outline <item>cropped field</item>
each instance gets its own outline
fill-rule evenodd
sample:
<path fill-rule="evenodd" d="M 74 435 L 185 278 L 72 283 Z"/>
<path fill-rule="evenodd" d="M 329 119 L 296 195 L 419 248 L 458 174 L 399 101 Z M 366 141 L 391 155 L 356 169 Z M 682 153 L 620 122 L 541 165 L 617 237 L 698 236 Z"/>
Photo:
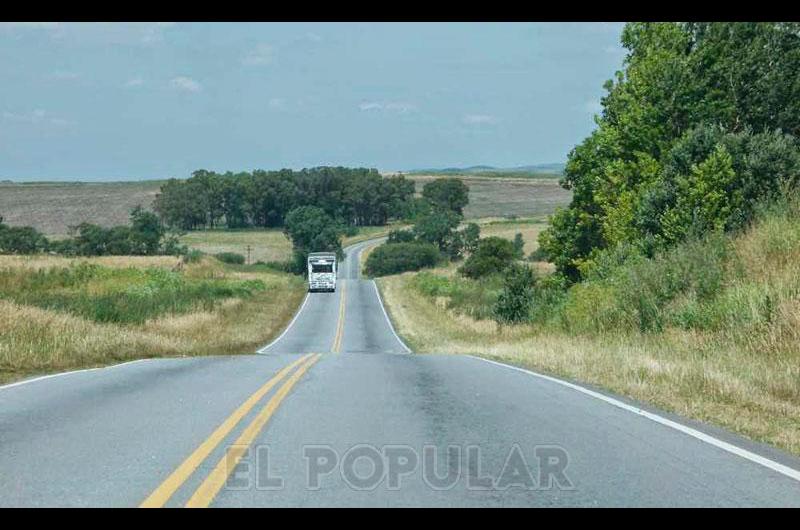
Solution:
<path fill-rule="evenodd" d="M 560 187 L 556 178 L 491 178 L 471 177 L 459 177 L 469 188 L 469 203 L 465 210 L 465 217 L 472 219 L 488 217 L 544 217 L 553 213 L 556 207 L 567 205 L 571 198 L 571 192 Z M 440 177 L 427 175 L 429 176 L 409 176 L 415 182 L 417 191 L 421 193 L 424 184 Z"/>
<path fill-rule="evenodd" d="M 306 292 L 301 278 L 256 267 L 228 266 L 208 257 L 197 263 L 184 264 L 173 258 L 105 258 L 71 259 L 52 257 L 20 257 L 0 256 L 0 382 L 31 375 L 150 357 L 250 353 L 273 338 L 288 322 Z"/>
<path fill-rule="evenodd" d="M 73 226 L 85 221 L 105 226 L 128 224 L 130 211 L 136 206 L 150 207 L 161 185 L 161 181 L 138 181 L 132 182 L 89 183 L 74 182 L 50 183 L 14 183 L 0 182 L 0 215 L 4 216 L 7 224 L 15 226 L 32 226 L 49 236 L 63 236 L 67 234 L 68 226 Z"/>
<path fill-rule="evenodd" d="M 130 210 L 137 205 L 150 208 L 162 182 L 148 181 L 98 183 L 65 182 L 61 183 L 20 183 L 0 182 L 0 213 L 9 225 L 20 226 L 26 225 L 33 226 L 48 236 L 63 236 L 67 234 L 67 228 L 85 221 L 105 226 L 111 226 L 127 223 Z M 469 218 L 520 216 L 525 217 L 549 215 L 558 206 L 567 204 L 571 196 L 570 192 L 561 188 L 555 178 L 508 178 L 462 177 L 470 188 L 470 202 L 464 214 Z M 438 177 L 431 176 L 412 176 L 420 193 L 424 183 Z M 214 242 L 209 239 L 208 246 L 213 248 Z"/>

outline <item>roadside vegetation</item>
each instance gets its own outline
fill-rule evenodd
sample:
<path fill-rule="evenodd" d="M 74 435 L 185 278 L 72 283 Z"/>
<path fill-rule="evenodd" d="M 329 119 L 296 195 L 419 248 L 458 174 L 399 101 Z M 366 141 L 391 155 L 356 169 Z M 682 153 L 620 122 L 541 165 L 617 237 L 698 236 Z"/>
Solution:
<path fill-rule="evenodd" d="M 476 282 L 461 276 L 455 266 L 380 278 L 378 282 L 385 304 L 399 333 L 416 352 L 467 354 L 484 356 L 579 381 L 590 383 L 689 417 L 722 426 L 800 455 L 800 220 L 800 202 L 773 206 L 751 227 L 734 237 L 716 234 L 704 239 L 684 243 L 654 258 L 610 265 L 604 272 L 565 291 L 559 285 L 544 289 L 556 276 L 545 272 L 505 289 L 505 282 L 515 282 L 513 275 L 494 274 Z M 510 316 L 522 311 L 526 324 L 514 325 L 497 316 L 504 292 L 523 296 L 505 306 Z M 536 290 L 525 297 L 524 288 Z"/>
<path fill-rule="evenodd" d="M 513 254 L 514 243 L 508 232 L 503 243 L 488 235 L 484 226 L 474 251 L 465 253 L 464 263 L 451 262 L 436 269 L 379 279 L 387 306 L 401 334 L 417 351 L 481 354 L 601 386 L 672 411 L 720 425 L 800 454 L 800 238 L 800 128 L 800 89 L 791 73 L 800 65 L 800 25 L 763 23 L 635 23 L 626 25 L 621 39 L 628 52 L 623 69 L 608 84 L 596 130 L 571 152 L 561 184 L 573 193 L 571 203 L 550 217 L 550 226 L 539 234 L 536 249 L 523 236 L 522 253 Z"/>
<path fill-rule="evenodd" d="M 0 256 L 0 380 L 5 381 L 33 374 L 107 364 L 147 357 L 250 353 L 273 338 L 288 322 L 305 293 L 305 285 L 299 277 L 271 271 L 261 266 L 227 265 L 212 257 L 201 257 L 187 263 L 185 259 L 170 257 L 71 258 L 50 256 Z"/>

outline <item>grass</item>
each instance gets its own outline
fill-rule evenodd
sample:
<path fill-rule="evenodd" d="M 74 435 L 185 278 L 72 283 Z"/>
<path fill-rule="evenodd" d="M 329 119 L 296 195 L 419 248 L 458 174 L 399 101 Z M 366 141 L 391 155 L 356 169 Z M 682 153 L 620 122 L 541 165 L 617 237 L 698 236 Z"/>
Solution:
<path fill-rule="evenodd" d="M 250 353 L 273 338 L 288 322 L 305 294 L 305 285 L 299 277 L 272 272 L 259 267 L 229 266 L 209 258 L 187 265 L 152 259 L 120 258 L 114 262 L 100 258 L 73 260 L 62 258 L 12 258 L 3 256 L 0 260 L 0 381 L 8 381 L 35 374 L 108 364 L 146 357 Z"/>
<path fill-rule="evenodd" d="M 180 238 L 181 243 L 208 254 L 231 253 L 236 253 L 247 256 L 247 246 L 251 247 L 250 258 L 252 263 L 259 261 L 265 262 L 284 261 L 291 259 L 292 245 L 280 229 L 248 229 L 246 230 L 203 230 L 189 232 Z"/>
<path fill-rule="evenodd" d="M 634 260 L 619 268 L 611 267 L 560 297 L 542 303 L 546 309 L 535 317 L 533 324 L 501 327 L 486 317 L 485 308 L 490 302 L 493 286 L 454 278 L 452 268 L 382 278 L 378 280 L 385 302 L 399 333 L 415 351 L 478 355 L 593 384 L 676 413 L 721 426 L 800 455 L 800 209 L 797 205 L 770 213 L 743 234 L 686 244 L 653 260 Z"/>

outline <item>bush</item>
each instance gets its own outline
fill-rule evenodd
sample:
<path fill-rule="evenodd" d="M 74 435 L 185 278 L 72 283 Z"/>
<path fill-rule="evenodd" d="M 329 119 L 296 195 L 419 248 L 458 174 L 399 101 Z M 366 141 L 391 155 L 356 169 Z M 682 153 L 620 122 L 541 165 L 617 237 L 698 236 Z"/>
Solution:
<path fill-rule="evenodd" d="M 223 252 L 215 254 L 216 259 L 224 263 L 230 264 L 241 265 L 245 263 L 245 257 L 244 255 L 232 252 Z"/>
<path fill-rule="evenodd" d="M 192 263 L 196 263 L 200 261 L 204 255 L 202 251 L 195 249 L 188 249 L 182 256 L 182 261 L 187 264 Z"/>
<path fill-rule="evenodd" d="M 48 240 L 33 227 L 8 227 L 0 222 L 0 254 L 30 254 L 45 251 L 48 247 Z"/>
<path fill-rule="evenodd" d="M 366 273 L 371 276 L 379 276 L 419 270 L 425 267 L 434 267 L 440 259 L 439 251 L 434 245 L 427 243 L 395 243 L 381 245 L 368 255 L 365 266 Z"/>
<path fill-rule="evenodd" d="M 467 277 L 474 279 L 480 278 L 495 273 L 501 272 L 513 262 L 516 254 L 514 245 L 510 240 L 494 236 L 478 240 L 478 244 L 476 249 L 459 269 L 459 273 Z"/>
<path fill-rule="evenodd" d="M 388 235 L 387 242 L 388 244 L 413 242 L 415 240 L 415 236 L 413 232 L 409 230 L 391 230 Z"/>
<path fill-rule="evenodd" d="M 533 301 L 534 285 L 535 279 L 532 269 L 523 265 L 514 264 L 505 270 L 503 280 L 503 288 L 493 308 L 493 314 L 496 321 L 506 324 L 515 324 L 529 320 Z"/>

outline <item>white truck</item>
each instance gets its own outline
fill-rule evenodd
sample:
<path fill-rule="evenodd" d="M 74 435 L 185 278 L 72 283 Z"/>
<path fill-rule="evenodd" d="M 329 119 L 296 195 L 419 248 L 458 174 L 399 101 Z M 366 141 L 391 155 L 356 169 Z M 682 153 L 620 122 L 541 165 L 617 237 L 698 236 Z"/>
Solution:
<path fill-rule="evenodd" d="M 317 252 L 309 254 L 307 259 L 308 273 L 309 291 L 321 291 L 321 290 L 334 292 L 336 287 L 337 263 L 336 254 L 329 252 Z"/>

